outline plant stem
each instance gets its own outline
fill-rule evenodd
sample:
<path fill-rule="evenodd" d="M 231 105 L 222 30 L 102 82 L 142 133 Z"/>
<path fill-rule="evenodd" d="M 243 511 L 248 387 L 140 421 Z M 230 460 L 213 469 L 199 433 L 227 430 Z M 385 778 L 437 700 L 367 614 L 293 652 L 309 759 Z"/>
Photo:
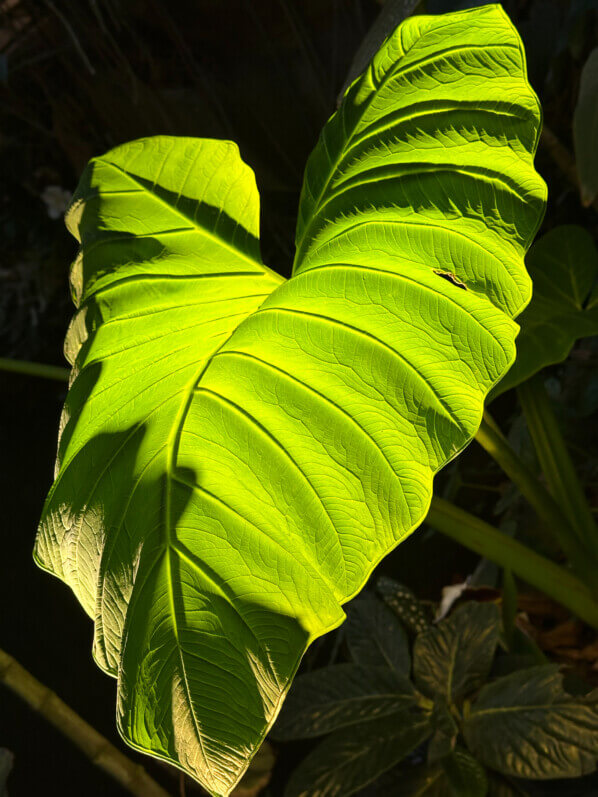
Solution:
<path fill-rule="evenodd" d="M 507 568 L 524 581 L 550 596 L 592 627 L 598 628 L 598 603 L 587 586 L 569 571 L 540 555 L 478 518 L 440 498 L 434 497 L 426 520 L 433 527 L 476 553 L 489 559 L 503 568 Z"/>
<path fill-rule="evenodd" d="M 538 480 L 534 474 L 517 455 L 490 415 L 486 411 L 475 439 L 492 457 L 515 484 L 543 522 L 545 529 L 549 532 L 565 554 L 578 574 L 590 585 L 596 581 L 595 566 L 585 546 L 578 539 L 568 519 L 557 502 Z"/>
<path fill-rule="evenodd" d="M 148 775 L 142 766 L 137 764 L 122 753 L 104 737 L 77 714 L 52 691 L 40 682 L 19 664 L 12 656 L 0 649 L 0 680 L 58 729 L 83 751 L 91 761 L 115 779 L 127 790 L 138 797 L 169 797 L 168 792 L 164 789 Z"/>
<path fill-rule="evenodd" d="M 18 373 L 61 381 L 68 381 L 69 375 L 69 369 L 57 366 L 21 360 L 5 358 L 0 358 L 0 370 L 8 371 Z"/>
<path fill-rule="evenodd" d="M 598 557 L 598 530 L 583 489 L 578 478 L 545 389 L 541 375 L 536 375 L 517 388 L 519 398 L 539 461 L 550 491 L 560 506 L 577 536 L 579 542 L 591 552 L 594 565 Z"/>

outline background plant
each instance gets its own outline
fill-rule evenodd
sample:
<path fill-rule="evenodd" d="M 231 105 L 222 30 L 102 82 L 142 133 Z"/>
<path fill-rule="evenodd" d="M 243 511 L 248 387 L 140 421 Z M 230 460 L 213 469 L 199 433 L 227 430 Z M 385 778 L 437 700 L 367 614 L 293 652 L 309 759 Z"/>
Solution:
<path fill-rule="evenodd" d="M 298 677 L 275 727 L 274 737 L 281 740 L 327 736 L 304 760 L 289 781 L 284 797 L 359 793 L 371 783 L 372 793 L 473 795 L 526 793 L 525 779 L 575 778 L 596 771 L 598 751 L 598 709 L 596 692 L 574 696 L 565 692 L 558 666 L 513 654 L 497 604 L 466 602 L 433 625 L 412 594 L 408 611 L 404 589 L 386 578 L 381 589 L 392 611 L 370 592 L 355 600 L 350 608 L 343 638 L 351 661 L 319 669 Z M 397 610 L 412 629 L 409 636 L 397 615 Z"/>

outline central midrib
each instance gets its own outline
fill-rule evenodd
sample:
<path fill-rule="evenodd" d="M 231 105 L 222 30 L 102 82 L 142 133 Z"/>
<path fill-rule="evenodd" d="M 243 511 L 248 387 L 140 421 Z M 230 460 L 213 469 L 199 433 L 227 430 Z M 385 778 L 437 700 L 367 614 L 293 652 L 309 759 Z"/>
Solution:
<path fill-rule="evenodd" d="M 179 640 L 177 615 L 174 594 L 172 574 L 172 556 L 178 550 L 173 541 L 172 486 L 175 479 L 176 463 L 184 421 L 194 396 L 194 391 L 214 358 L 231 337 L 239 325 L 236 325 L 205 360 L 202 365 L 187 384 L 177 413 L 173 422 L 167 443 L 165 496 L 164 507 L 164 546 L 166 558 L 168 599 L 172 620 L 173 633 L 183 672 L 186 695 L 193 718 L 198 740 L 206 766 L 210 771 L 210 764 L 205 750 L 200 726 L 194 711 L 183 658 L 183 650 Z M 255 310 L 247 313 L 246 318 L 252 316 Z"/>

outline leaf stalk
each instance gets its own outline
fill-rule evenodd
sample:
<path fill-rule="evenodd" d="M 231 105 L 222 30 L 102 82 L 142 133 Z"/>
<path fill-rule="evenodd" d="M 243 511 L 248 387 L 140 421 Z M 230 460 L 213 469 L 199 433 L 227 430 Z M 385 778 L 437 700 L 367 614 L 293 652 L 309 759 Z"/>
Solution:
<path fill-rule="evenodd" d="M 579 576 L 590 586 L 595 582 L 595 567 L 587 548 L 578 538 L 567 517 L 553 496 L 545 488 L 530 469 L 518 456 L 491 416 L 486 411 L 475 439 L 497 463 L 518 488 L 543 523 L 543 527 L 554 539 L 566 556 Z"/>
<path fill-rule="evenodd" d="M 589 551 L 594 572 L 594 582 L 598 557 L 598 529 L 570 456 L 545 388 L 542 376 L 537 375 L 524 383 L 517 388 L 518 396 L 538 458 L 549 489 L 564 513 L 577 536 L 578 542 Z"/>

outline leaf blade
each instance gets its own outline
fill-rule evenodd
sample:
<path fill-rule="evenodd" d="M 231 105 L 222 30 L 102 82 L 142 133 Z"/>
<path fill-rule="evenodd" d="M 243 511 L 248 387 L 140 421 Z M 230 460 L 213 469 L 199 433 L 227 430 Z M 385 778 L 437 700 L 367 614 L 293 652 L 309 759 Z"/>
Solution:
<path fill-rule="evenodd" d="M 590 292 L 598 272 L 598 251 L 589 232 L 578 225 L 563 225 L 554 228 L 532 245 L 526 259 L 526 264 L 535 287 L 532 300 L 519 319 L 521 330 L 517 340 L 517 358 L 504 379 L 493 389 L 491 397 L 495 398 L 503 392 L 522 383 L 546 366 L 562 362 L 568 355 L 577 339 L 598 333 L 598 310 L 592 303 Z"/>
<path fill-rule="evenodd" d="M 407 677 L 398 675 L 386 667 L 364 666 L 349 664 L 339 664 L 298 676 L 278 718 L 274 731 L 274 738 L 282 740 L 314 737 L 335 731 L 345 726 L 358 724 L 384 716 L 400 714 L 418 708 L 418 695 Z"/>
<path fill-rule="evenodd" d="M 398 619 L 384 603 L 367 592 L 352 603 L 348 609 L 345 629 L 346 639 L 352 657 L 356 664 L 372 666 L 386 666 L 398 674 L 408 677 L 411 669 L 411 659 L 408 639 Z"/>
<path fill-rule="evenodd" d="M 345 731 L 339 731 L 329 737 L 310 753 L 293 773 L 285 791 L 285 797 L 330 797 L 340 794 L 349 796 L 371 783 L 401 760 L 426 739 L 430 731 L 426 717 L 405 716 L 405 724 L 400 726 L 400 718 L 382 718 Z"/>
<path fill-rule="evenodd" d="M 573 131 L 576 159 L 576 163 L 580 178 L 582 203 L 588 207 L 598 194 L 598 161 L 593 143 L 598 129 L 598 113 L 596 109 L 596 102 L 598 95 L 598 48 L 594 48 L 590 54 L 582 70 L 579 94 L 573 117 Z"/>
<path fill-rule="evenodd" d="M 502 774 L 535 779 L 566 778 L 582 776 L 595 770 L 598 753 L 598 723 L 597 696 L 594 692 L 584 698 L 567 695 L 562 688 L 562 678 L 556 665 L 540 665 L 502 677 L 483 688 L 464 725 L 464 734 L 469 747 L 481 761 Z"/>
<path fill-rule="evenodd" d="M 469 602 L 460 607 L 437 625 L 418 635 L 414 645 L 414 676 L 417 686 L 430 697 L 441 695 L 450 703 L 458 702 L 481 685 L 488 674 L 495 654 L 499 636 L 499 610 L 494 604 Z"/>

